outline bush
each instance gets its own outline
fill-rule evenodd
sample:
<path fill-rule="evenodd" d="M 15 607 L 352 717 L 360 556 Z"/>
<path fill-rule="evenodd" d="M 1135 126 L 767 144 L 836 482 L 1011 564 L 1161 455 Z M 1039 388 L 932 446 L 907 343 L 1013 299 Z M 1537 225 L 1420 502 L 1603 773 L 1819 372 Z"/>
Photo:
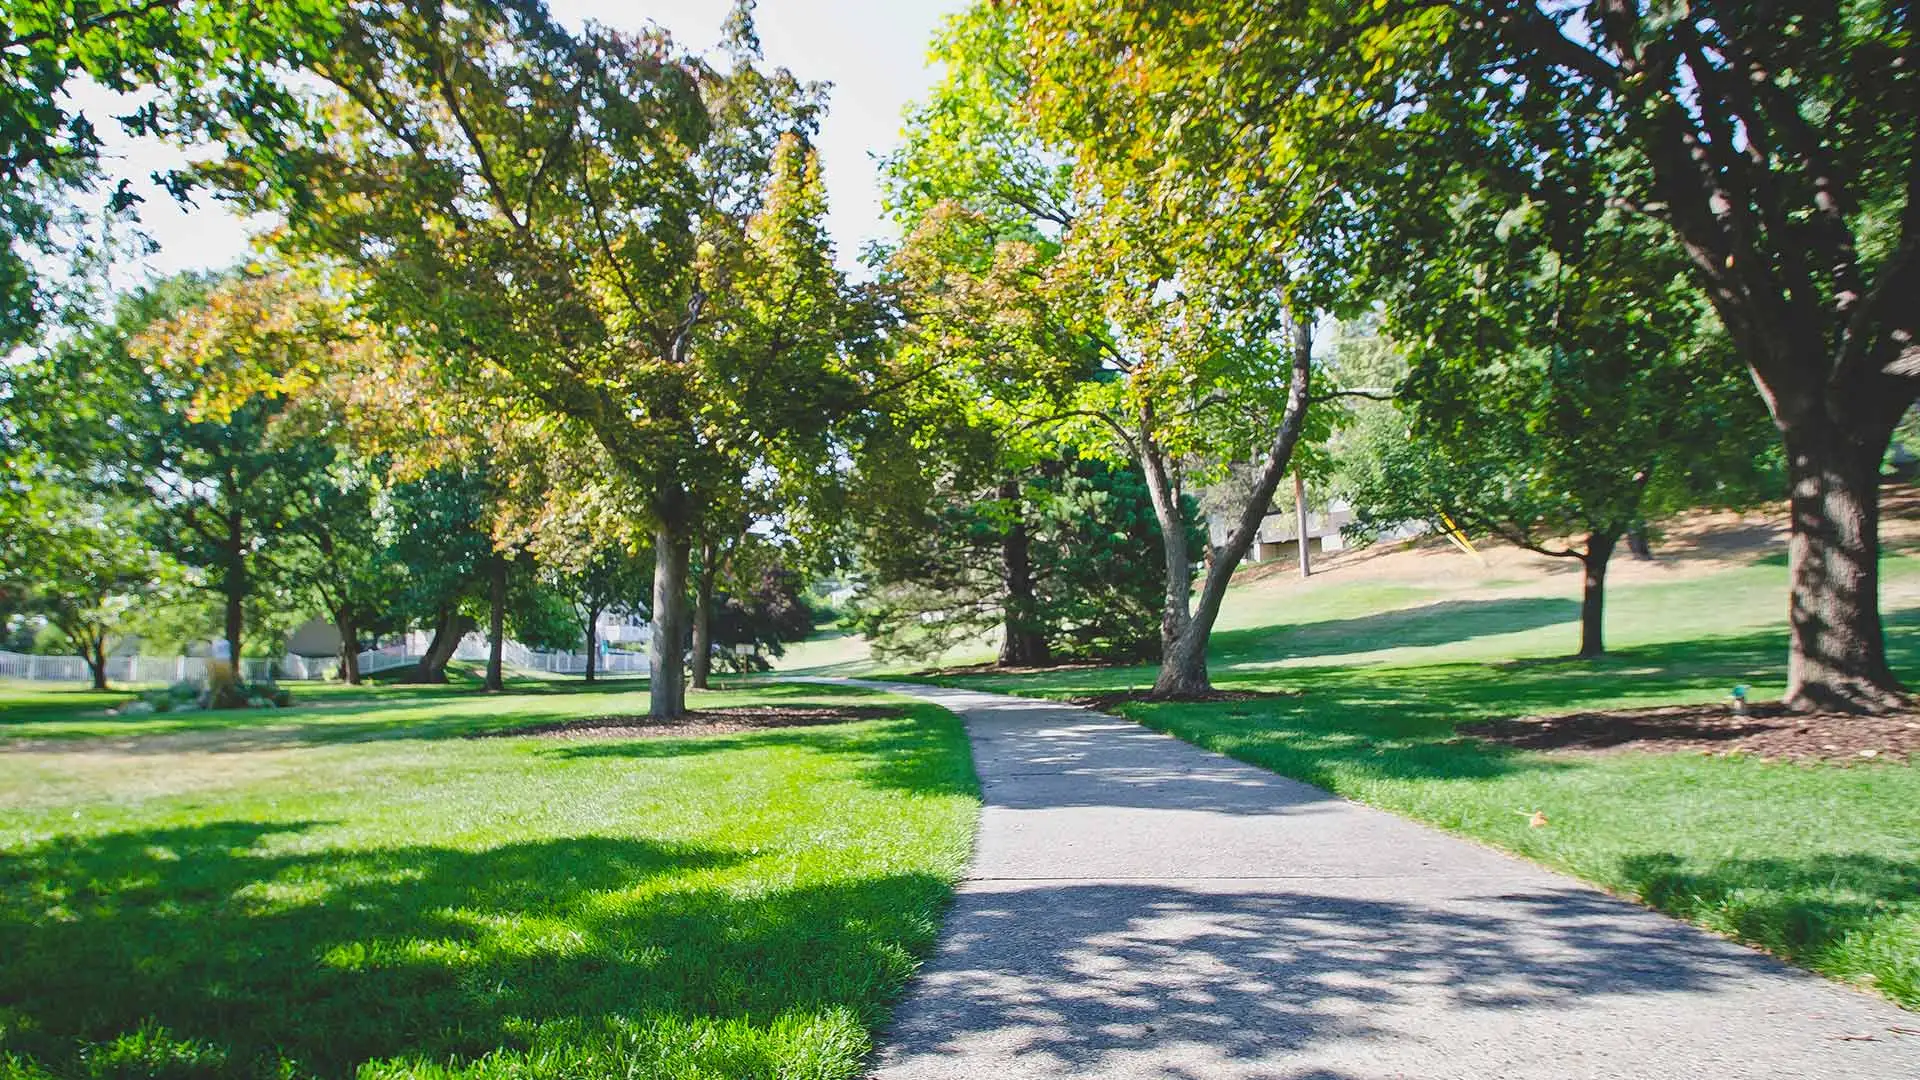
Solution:
<path fill-rule="evenodd" d="M 202 689 L 194 683 L 182 681 L 163 689 L 145 691 L 140 694 L 140 699 L 151 707 L 152 711 L 161 713 L 185 710 L 201 707 Z"/>
<path fill-rule="evenodd" d="M 178 682 L 165 689 L 144 691 L 139 696 L 139 702 L 146 707 L 142 712 L 164 713 L 200 709 L 220 709 L 286 707 L 292 703 L 291 693 L 269 679 L 248 683 L 237 681 L 217 682 L 204 688 L 190 682 Z"/>

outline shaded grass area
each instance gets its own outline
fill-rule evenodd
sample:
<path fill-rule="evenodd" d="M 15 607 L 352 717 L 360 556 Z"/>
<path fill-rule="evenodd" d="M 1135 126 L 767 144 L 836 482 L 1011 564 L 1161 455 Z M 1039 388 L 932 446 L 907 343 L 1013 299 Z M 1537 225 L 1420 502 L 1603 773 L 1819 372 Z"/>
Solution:
<path fill-rule="evenodd" d="M 538 717 L 582 716 L 644 707 L 643 683 L 490 697 L 403 687 L 272 716 L 295 736 L 249 745 L 242 727 L 126 733 L 88 714 L 98 703 L 5 695 L 5 723 L 16 730 L 51 724 L 61 735 L 14 741 L 0 763 L 0 1077 L 74 1076 L 853 1077 L 893 999 L 926 949 L 969 850 L 977 795 L 959 721 L 933 706 L 903 706 L 893 718 L 701 738 L 561 742 L 538 738 L 458 738 Z M 850 689 L 774 685 L 700 696 L 698 705 L 894 706 L 898 700 Z M 97 770 L 78 788 L 56 776 L 76 768 Z M 167 782 L 142 778 L 157 763 Z"/>
<path fill-rule="evenodd" d="M 1609 609 L 1610 629 L 1626 646 L 1598 662 L 1558 659 L 1538 637 L 1552 602 L 1498 598 L 1316 619 L 1316 612 L 1217 635 L 1216 685 L 1224 689 L 1286 690 L 1300 696 L 1219 703 L 1127 703 L 1114 710 L 1189 741 L 1541 861 L 1839 979 L 1870 985 L 1908 1008 L 1920 1008 L 1920 765 L 1801 765 L 1692 754 L 1555 755 L 1492 745 L 1457 734 L 1458 724 L 1505 717 L 1725 699 L 1734 684 L 1749 684 L 1757 700 L 1783 692 L 1786 633 L 1774 627 L 1733 632 L 1763 603 L 1779 604 L 1776 568 L 1744 567 L 1704 578 L 1635 590 Z M 1151 668 L 1127 668 L 939 678 L 948 684 L 1059 698 L 1150 686 Z M 1893 614 L 1887 640 L 1897 669 L 1920 674 L 1920 608 Z M 1411 643 L 1416 662 L 1377 662 Z M 1893 574 L 1912 576 L 1912 559 L 1902 559 Z M 1546 827 L 1528 825 L 1535 811 L 1546 814 Z"/>

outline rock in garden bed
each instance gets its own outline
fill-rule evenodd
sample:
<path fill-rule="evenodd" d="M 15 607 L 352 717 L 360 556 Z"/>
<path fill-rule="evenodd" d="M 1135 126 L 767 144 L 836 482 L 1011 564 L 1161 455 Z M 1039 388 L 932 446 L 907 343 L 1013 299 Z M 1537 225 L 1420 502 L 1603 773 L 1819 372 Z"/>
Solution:
<path fill-rule="evenodd" d="M 478 734 L 474 738 L 530 736 L 564 739 L 626 738 L 680 738 L 730 734 L 768 729 L 825 725 L 902 717 L 903 710 L 889 706 L 847 706 L 825 707 L 789 706 L 741 706 L 689 711 L 683 719 L 666 721 L 639 714 L 610 715 L 517 727 Z"/>
<path fill-rule="evenodd" d="M 1461 724 L 1459 732 L 1491 743 L 1523 749 L 1574 752 L 1606 752 L 1629 750 L 1752 755 L 1763 759 L 1836 762 L 1920 760 L 1920 711 L 1870 717 L 1846 713 L 1798 713 L 1777 705 L 1754 705 L 1742 716 L 1723 703 L 1588 712 Z"/>

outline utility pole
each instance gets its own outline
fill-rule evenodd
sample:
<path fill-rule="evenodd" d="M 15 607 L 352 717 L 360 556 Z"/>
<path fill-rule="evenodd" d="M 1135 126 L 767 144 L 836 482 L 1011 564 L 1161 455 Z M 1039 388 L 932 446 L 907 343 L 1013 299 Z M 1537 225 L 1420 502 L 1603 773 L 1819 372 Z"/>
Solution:
<path fill-rule="evenodd" d="M 1311 575 L 1308 531 L 1308 515 L 1303 478 L 1297 469 L 1293 474 L 1293 484 L 1296 507 L 1296 531 L 1300 572 L 1304 580 Z"/>

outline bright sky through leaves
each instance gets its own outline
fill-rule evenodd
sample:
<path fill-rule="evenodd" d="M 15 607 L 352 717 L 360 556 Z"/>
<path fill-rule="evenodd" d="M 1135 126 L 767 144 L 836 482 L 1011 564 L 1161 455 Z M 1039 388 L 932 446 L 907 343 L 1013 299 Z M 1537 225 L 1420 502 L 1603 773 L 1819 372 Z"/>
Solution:
<path fill-rule="evenodd" d="M 768 63 L 791 68 L 799 78 L 832 82 L 831 108 L 818 142 L 831 208 L 828 221 L 840 266 L 852 272 L 866 243 L 892 234 L 883 217 L 875 156 L 898 145 L 904 106 L 922 96 L 937 76 L 926 64 L 927 46 L 942 17 L 963 7 L 961 0 L 762 0 L 755 16 Z M 110 124 L 102 123 L 112 175 L 135 177 L 147 199 L 141 210 L 145 229 L 161 247 L 144 265 L 155 273 L 227 265 L 246 253 L 246 227 L 220 204 L 203 197 L 197 207 L 182 207 L 145 180 L 149 173 L 179 164 L 181 153 L 154 140 L 127 140 Z M 548 0 L 556 16 L 572 27 L 589 18 L 623 30 L 656 21 L 689 48 L 704 50 L 714 45 L 731 0 Z M 106 94 L 82 96 L 83 105 L 104 117 L 115 110 Z M 116 285 L 130 284 L 139 274 L 116 274 Z"/>

